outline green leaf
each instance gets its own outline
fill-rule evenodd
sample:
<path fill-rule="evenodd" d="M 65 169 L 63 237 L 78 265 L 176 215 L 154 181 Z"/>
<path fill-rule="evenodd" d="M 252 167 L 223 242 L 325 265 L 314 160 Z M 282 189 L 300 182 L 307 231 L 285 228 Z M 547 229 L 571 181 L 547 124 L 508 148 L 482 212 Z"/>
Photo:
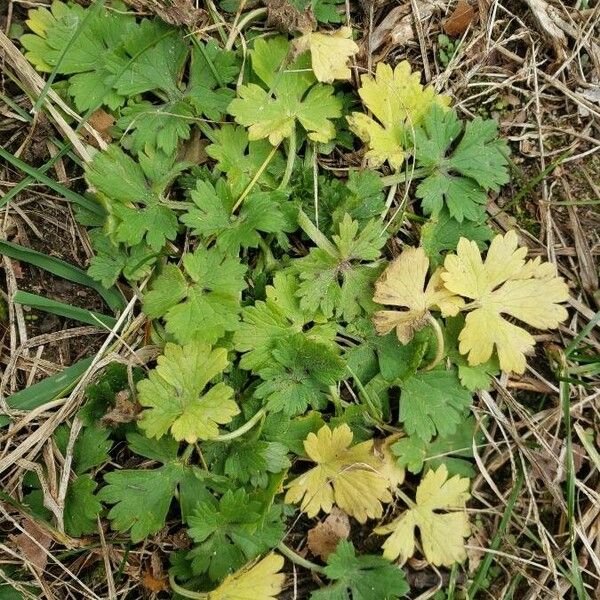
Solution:
<path fill-rule="evenodd" d="M 106 151 L 97 153 L 92 161 L 86 168 L 86 179 L 97 190 L 107 206 L 109 213 L 117 220 L 114 226 L 115 240 L 133 247 L 144 240 L 156 252 L 162 249 L 167 240 L 174 240 L 177 233 L 177 217 L 169 207 L 161 205 L 160 189 L 165 187 L 166 182 L 155 179 L 161 176 L 167 179 L 176 173 L 178 167 L 170 162 L 171 171 L 164 172 L 166 160 L 157 155 L 147 156 L 140 155 L 138 164 L 116 145 L 110 145 Z M 150 180 L 146 179 L 145 170 L 155 169 Z M 163 172 L 158 172 L 152 161 L 163 167 Z M 133 203 L 141 205 L 137 207 Z"/>
<path fill-rule="evenodd" d="M 364 311 L 371 312 L 375 306 L 372 300 L 374 282 L 382 269 L 378 261 L 382 247 L 386 241 L 386 236 L 382 234 L 382 224 L 375 220 L 370 221 L 359 230 L 359 223 L 346 214 L 339 225 L 338 234 L 333 236 L 333 244 L 321 247 L 312 248 L 308 255 L 295 261 L 293 269 L 299 275 L 301 282 L 297 293 L 301 300 L 300 306 L 307 311 L 321 311 L 327 319 L 335 316 L 350 322 Z"/>
<path fill-rule="evenodd" d="M 306 310 L 300 307 L 300 302 L 297 297 L 298 283 L 292 275 L 279 272 L 274 276 L 273 285 L 266 288 L 267 301 L 257 300 L 254 306 L 245 307 L 242 313 L 242 321 L 234 335 L 234 345 L 237 350 L 245 353 L 240 360 L 240 368 L 256 371 L 270 365 L 272 360 L 272 352 L 279 340 L 286 338 L 295 333 L 303 332 L 306 337 L 331 346 L 337 329 L 335 323 L 328 323 L 314 311 Z"/>
<path fill-rule="evenodd" d="M 97 485 L 89 475 L 80 475 L 69 484 L 65 500 L 64 517 L 64 523 L 66 532 L 73 537 L 79 537 L 84 534 L 94 533 L 98 528 L 97 517 L 102 507 L 97 496 L 93 493 Z"/>
<path fill-rule="evenodd" d="M 198 180 L 196 187 L 190 194 L 195 206 L 179 218 L 181 222 L 190 228 L 194 234 L 206 238 L 216 238 L 216 246 L 226 253 L 237 255 L 240 248 L 256 248 L 261 240 L 260 232 L 273 233 L 286 230 L 286 220 L 280 209 L 280 205 L 285 199 L 285 194 L 275 192 L 250 194 L 244 201 L 238 214 L 231 214 L 236 201 L 225 182 L 220 178 L 215 187 L 210 182 Z"/>
<path fill-rule="evenodd" d="M 463 388 L 454 370 L 433 370 L 418 372 L 405 380 L 401 383 L 400 410 L 399 420 L 403 423 L 406 432 L 410 435 L 416 435 L 428 443 L 437 432 L 444 437 L 453 433 L 464 420 L 464 413 L 469 408 L 472 398 L 470 392 Z"/>
<path fill-rule="evenodd" d="M 476 474 L 471 462 L 462 458 L 472 458 L 473 454 L 472 447 L 476 429 L 476 423 L 474 417 L 467 417 L 453 433 L 443 436 L 439 435 L 429 442 L 425 442 L 417 436 L 401 438 L 391 446 L 391 451 L 397 458 L 397 464 L 401 467 L 406 468 L 412 473 L 417 474 L 421 472 L 424 466 L 428 469 L 437 469 L 441 464 L 445 465 L 450 476 L 459 475 L 465 477 L 472 477 Z"/>
<path fill-rule="evenodd" d="M 239 72 L 239 62 L 235 52 L 219 48 L 212 38 L 206 43 L 199 41 L 192 50 L 192 59 L 190 67 L 188 94 L 191 103 L 199 114 L 204 114 L 208 119 L 220 120 L 227 110 L 228 105 L 235 95 L 233 91 L 223 86 L 234 82 Z"/>
<path fill-rule="evenodd" d="M 238 97 L 231 102 L 228 109 L 238 123 L 247 127 L 250 141 L 269 137 L 270 144 L 277 145 L 284 139 L 292 135 L 298 122 L 302 125 L 310 139 L 320 142 L 327 142 L 335 136 L 335 128 L 331 120 L 341 116 L 341 103 L 333 94 L 333 87 L 315 83 L 306 53 L 298 58 L 286 69 L 280 70 L 281 61 L 289 51 L 289 42 L 286 48 L 280 38 L 266 40 L 259 38 L 255 43 L 251 56 L 253 69 L 268 87 L 268 91 L 253 83 L 238 87 Z"/>
<path fill-rule="evenodd" d="M 108 429 L 95 426 L 91 426 L 83 428 L 76 440 L 73 451 L 73 455 L 74 459 L 73 468 L 76 474 L 80 475 L 110 460 L 109 452 L 112 446 L 112 442 L 109 438 L 110 431 Z"/>
<path fill-rule="evenodd" d="M 421 230 L 421 244 L 429 258 L 433 268 L 440 266 L 443 261 L 443 254 L 447 251 L 454 251 L 461 237 L 475 241 L 482 250 L 486 248 L 487 242 L 491 240 L 494 234 L 490 227 L 483 222 L 464 220 L 460 222 L 452 217 L 447 209 L 443 208 L 436 217 L 431 217 L 423 226 Z"/>
<path fill-rule="evenodd" d="M 299 333 L 277 341 L 272 351 L 273 362 L 268 366 L 260 370 L 258 374 L 264 381 L 259 385 L 254 394 L 257 398 L 266 399 L 268 409 L 275 412 L 282 411 L 289 416 L 294 416 L 305 412 L 309 406 L 316 409 L 323 409 L 328 402 L 329 387 L 335 384 L 346 375 L 345 363 L 330 346 L 311 340 Z"/>
<path fill-rule="evenodd" d="M 247 287 L 244 278 L 246 268 L 236 257 L 224 255 L 218 248 L 207 249 L 200 247 L 193 253 L 184 254 L 183 265 L 185 275 L 175 265 L 167 265 L 153 283 L 151 290 L 143 297 L 143 311 L 152 319 L 164 317 L 167 332 L 173 335 L 181 344 L 196 340 L 213 344 L 228 332 L 238 329 L 241 291 Z"/>
<path fill-rule="evenodd" d="M 306 456 L 304 442 L 309 433 L 316 433 L 324 424 L 323 418 L 319 412 L 313 411 L 301 417 L 291 419 L 282 412 L 278 413 L 268 414 L 263 426 L 263 431 L 262 435 L 265 440 L 277 442 L 284 446 L 297 455 L 302 456 Z"/>
<path fill-rule="evenodd" d="M 461 223 L 464 219 L 482 221 L 483 207 L 487 200 L 486 192 L 490 190 L 498 191 L 502 185 L 509 181 L 507 167 L 508 145 L 497 137 L 497 125 L 495 121 L 476 118 L 465 126 L 460 122 L 454 111 L 445 111 L 434 104 L 427 114 L 422 126 L 415 129 L 415 155 L 417 168 L 424 168 L 428 174 L 417 188 L 416 195 L 421 198 L 425 214 L 439 214 L 445 203 L 451 216 Z"/>
<path fill-rule="evenodd" d="M 126 135 L 122 143 L 127 148 L 137 154 L 149 147 L 161 150 L 166 154 L 172 154 L 176 151 L 179 141 L 189 139 L 195 111 L 183 100 L 176 100 L 169 103 L 158 105 L 153 104 L 147 101 L 142 101 L 123 108 L 116 125 Z"/>
<path fill-rule="evenodd" d="M 232 444 L 228 451 L 224 466 L 225 475 L 244 484 L 249 482 L 252 486 L 264 488 L 268 485 L 268 473 L 280 473 L 292 465 L 287 457 L 288 447 L 282 443 L 259 440 L 248 440 Z"/>
<path fill-rule="evenodd" d="M 391 382 L 404 379 L 415 374 L 423 359 L 428 347 L 428 336 L 418 331 L 408 344 L 402 344 L 393 331 L 385 336 L 377 336 L 372 339 L 371 343 L 376 349 L 380 373 L 384 379 Z"/>
<path fill-rule="evenodd" d="M 327 557 L 327 565 L 324 569 L 325 575 L 334 583 L 312 593 L 311 600 L 375 600 L 396 600 L 406 595 L 409 590 L 403 571 L 398 567 L 380 556 L 372 555 L 356 555 L 354 545 L 350 542 L 343 540 L 338 543 L 336 551 Z"/>
<path fill-rule="evenodd" d="M 190 48 L 182 37 L 180 31 L 167 25 L 161 21 L 143 19 L 124 39 L 121 53 L 110 56 L 107 62 L 107 68 L 114 75 L 113 86 L 120 95 L 128 97 L 154 90 L 160 90 L 172 99 L 180 96 L 179 84 L 185 62 Z"/>
<path fill-rule="evenodd" d="M 168 343 L 165 347 L 164 354 L 159 357 L 157 367 L 149 373 L 148 378 L 138 383 L 139 403 L 147 409 L 143 411 L 139 425 L 149 437 L 161 437 L 169 431 L 177 441 L 184 440 L 191 444 L 200 439 L 206 440 L 217 437 L 219 433 L 218 425 L 229 423 L 239 410 L 233 398 L 234 390 L 222 382 L 216 384 L 205 390 L 208 383 L 223 372 L 228 364 L 226 350 L 222 348 L 213 349 L 203 342 L 193 342 L 183 347 Z"/>
<path fill-rule="evenodd" d="M 124 96 L 113 90 L 114 76 L 107 67 L 120 53 L 120 48 L 124 39 L 136 28 L 135 17 L 124 12 L 110 10 L 108 6 L 96 10 L 95 14 L 88 16 L 89 10 L 75 4 L 66 4 L 58 1 L 52 3 L 51 11 L 41 8 L 29 11 L 28 26 L 34 33 L 21 36 L 21 42 L 27 50 L 26 57 L 38 70 L 69 75 L 69 92 L 74 98 L 78 111 L 92 110 L 104 104 L 115 110 L 124 102 Z"/>
<path fill-rule="evenodd" d="M 196 573 L 208 572 L 211 579 L 217 580 L 233 572 L 250 560 L 278 543 L 283 536 L 283 524 L 279 518 L 280 510 L 274 506 L 263 519 L 261 503 L 251 500 L 245 490 L 241 489 L 226 492 L 218 502 L 200 502 L 189 520 L 190 527 L 189 534 L 197 544 L 188 556 L 192 559 L 192 567 Z"/>
<path fill-rule="evenodd" d="M 130 450 L 136 454 L 152 460 L 167 464 L 176 460 L 180 443 L 168 435 L 160 439 L 150 439 L 144 435 L 134 432 L 130 432 L 127 436 L 127 443 Z"/>
<path fill-rule="evenodd" d="M 107 485 L 100 490 L 98 498 L 103 501 L 114 505 L 110 510 L 108 514 L 113 529 L 123 533 L 131 529 L 131 541 L 136 543 L 157 532 L 164 526 L 169 508 L 178 482 L 181 477 L 183 467 L 178 464 L 171 463 L 160 468 L 151 470 L 125 469 L 108 473 L 104 477 Z"/>
<path fill-rule="evenodd" d="M 101 282 L 104 287 L 110 287 L 114 285 L 121 275 L 129 281 L 134 282 L 138 281 L 149 274 L 157 258 L 157 254 L 144 243 L 139 244 L 129 248 L 124 245 L 112 243 L 104 231 L 97 229 L 93 229 L 89 233 L 95 254 L 91 259 L 88 269 L 88 275 L 97 281 Z"/>
<path fill-rule="evenodd" d="M 230 124 L 224 124 L 213 132 L 213 143 L 206 147 L 206 151 L 209 156 L 217 161 L 216 167 L 218 171 L 225 173 L 233 195 L 237 197 L 242 193 L 268 158 L 273 149 L 267 140 L 249 141 L 247 132 L 244 128 Z M 277 188 L 284 171 L 284 162 L 280 152 L 276 152 L 256 182 L 260 187 L 273 190 Z"/>

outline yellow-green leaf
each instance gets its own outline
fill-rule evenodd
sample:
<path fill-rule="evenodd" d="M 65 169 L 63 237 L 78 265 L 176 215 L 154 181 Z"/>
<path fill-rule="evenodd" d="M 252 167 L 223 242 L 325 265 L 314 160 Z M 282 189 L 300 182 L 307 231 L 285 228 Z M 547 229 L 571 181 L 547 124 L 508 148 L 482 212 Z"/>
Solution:
<path fill-rule="evenodd" d="M 378 167 L 387 161 L 393 169 L 398 169 L 403 162 L 406 154 L 407 138 L 411 140 L 413 128 L 422 122 L 430 107 L 435 103 L 446 108 L 450 103 L 450 97 L 436 94 L 432 87 L 424 88 L 420 82 L 420 73 L 412 73 L 408 61 L 402 61 L 394 69 L 389 65 L 379 62 L 374 79 L 371 75 L 362 75 L 359 94 L 366 108 L 373 113 L 373 118 L 357 111 L 348 117 L 350 127 L 368 146 L 367 158 L 372 167 Z"/>
<path fill-rule="evenodd" d="M 312 69 L 318 81 L 331 84 L 334 80 L 350 80 L 351 73 L 347 61 L 359 51 L 359 47 L 352 39 L 352 29 L 348 27 L 342 27 L 336 31 L 329 33 L 315 32 L 306 34 L 295 41 L 295 47 L 299 52 L 310 51 Z"/>
<path fill-rule="evenodd" d="M 270 554 L 252 566 L 246 566 L 235 573 L 226 577 L 219 587 L 208 594 L 208 600 L 276 600 L 278 594 L 282 591 L 286 575 L 278 572 L 283 568 L 284 561 L 282 557 L 276 554 Z"/>
<path fill-rule="evenodd" d="M 415 332 L 423 328 L 426 324 L 430 309 L 435 308 L 440 309 L 447 315 L 456 315 L 464 303 L 462 299 L 445 288 L 440 277 L 440 272 L 436 271 L 425 286 L 429 265 L 429 260 L 423 248 L 406 248 L 385 270 L 375 284 L 374 302 L 397 307 L 402 310 L 384 310 L 376 312 L 373 317 L 375 328 L 380 335 L 385 335 L 395 329 L 398 339 L 405 345 L 413 338 Z"/>
<path fill-rule="evenodd" d="M 517 234 L 510 230 L 505 236 L 499 235 L 493 239 L 484 261 L 476 243 L 463 238 L 459 241 L 456 254 L 446 256 L 441 276 L 447 289 L 472 301 L 468 306 L 473 308 L 466 316 L 464 327 L 459 335 L 459 352 L 466 354 L 470 366 L 481 364 L 489 360 L 495 347 L 501 370 L 508 372 L 524 373 L 526 365 L 526 354 L 532 351 L 535 341 L 529 332 L 505 319 L 503 315 L 515 318 L 539 329 L 554 329 L 569 316 L 566 310 L 560 303 L 568 299 L 568 288 L 563 279 L 557 276 L 554 266 L 548 263 L 542 263 L 539 257 L 534 260 L 524 261 L 528 250 L 523 247 L 519 248 Z"/>
<path fill-rule="evenodd" d="M 415 553 L 415 528 L 419 528 L 423 551 L 428 562 L 437 566 L 450 566 L 456 562 L 461 562 L 467 557 L 463 539 L 470 534 L 470 525 L 465 509 L 465 504 L 469 497 L 469 479 L 457 475 L 449 479 L 446 466 L 442 465 L 435 471 L 429 470 L 416 490 L 416 503 L 388 525 L 376 528 L 375 533 L 384 535 L 391 534 L 383 544 L 384 556 L 390 560 L 399 559 L 402 564 Z"/>
<path fill-rule="evenodd" d="M 288 489 L 285 499 L 287 503 L 300 503 L 300 509 L 312 518 L 322 511 L 328 514 L 335 505 L 363 524 L 368 518 L 379 518 L 382 514 L 382 504 L 392 500 L 389 490 L 389 481 L 378 469 L 382 465 L 373 452 L 373 441 L 369 440 L 352 446 L 353 435 L 348 425 L 344 424 L 332 430 L 325 424 L 316 434 L 310 433 L 304 443 L 306 453 L 316 466 L 299 476 L 287 485 Z"/>

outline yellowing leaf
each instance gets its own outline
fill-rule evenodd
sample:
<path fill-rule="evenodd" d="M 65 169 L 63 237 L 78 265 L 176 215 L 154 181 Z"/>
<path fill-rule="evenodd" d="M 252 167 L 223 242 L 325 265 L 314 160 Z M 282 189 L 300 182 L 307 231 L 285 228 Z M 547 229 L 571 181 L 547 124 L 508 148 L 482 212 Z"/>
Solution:
<path fill-rule="evenodd" d="M 419 529 L 424 554 L 429 563 L 438 566 L 449 566 L 456 562 L 461 562 L 467 557 L 463 539 L 470 534 L 470 526 L 464 505 L 470 496 L 468 492 L 469 479 L 457 475 L 449 479 L 446 466 L 442 465 L 435 471 L 429 470 L 416 490 L 416 503 L 390 524 L 375 529 L 375 534 L 392 534 L 383 544 L 384 556 L 390 560 L 400 559 L 402 564 L 415 553 L 415 528 Z M 453 510 L 454 512 L 439 513 L 442 510 Z"/>
<path fill-rule="evenodd" d="M 380 458 L 381 462 L 378 471 L 387 479 L 392 490 L 402 484 L 405 478 L 405 469 L 397 465 L 397 457 L 391 452 L 391 446 L 400 439 L 400 434 L 393 434 L 375 444 L 375 454 Z"/>
<path fill-rule="evenodd" d="M 182 347 L 169 342 L 165 347 L 164 354 L 158 358 L 158 366 L 148 374 L 148 378 L 138 382 L 139 403 L 145 408 L 139 426 L 145 431 L 147 436 L 159 438 L 170 430 L 176 441 L 184 440 L 191 444 L 199 440 L 213 439 L 218 436 L 218 425 L 228 423 L 239 411 L 237 404 L 233 399 L 233 389 L 222 382 L 217 383 L 205 391 L 207 384 L 227 367 L 227 351 L 223 348 L 212 349 L 209 345 L 202 342 L 193 342 Z"/>
<path fill-rule="evenodd" d="M 310 50 L 312 69 L 318 81 L 326 83 L 330 83 L 336 80 L 350 80 L 351 73 L 347 61 L 359 51 L 359 47 L 352 39 L 352 29 L 348 27 L 342 27 L 336 31 L 331 33 L 314 32 L 306 34 L 296 40 L 295 45 L 299 52 Z"/>
<path fill-rule="evenodd" d="M 254 565 L 245 567 L 233 574 L 226 577 L 219 587 L 208 594 L 208 600 L 276 600 L 278 594 L 282 591 L 285 579 L 285 575 L 278 572 L 283 568 L 284 560 L 280 555 L 270 554 Z"/>
<path fill-rule="evenodd" d="M 445 289 L 438 270 L 424 286 L 429 267 L 429 260 L 423 248 L 406 248 L 385 270 L 375 284 L 374 303 L 396 306 L 405 310 L 384 310 L 376 312 L 373 317 L 375 328 L 380 335 L 384 335 L 395 329 L 398 339 L 405 345 L 413 338 L 415 332 L 423 328 L 426 324 L 430 309 L 435 308 L 442 310 L 446 315 L 456 315 L 464 303 L 462 298 Z"/>
<path fill-rule="evenodd" d="M 300 509 L 312 518 L 321 510 L 329 514 L 335 504 L 346 513 L 363 523 L 369 518 L 379 518 L 382 514 L 382 502 L 390 502 L 392 498 L 388 489 L 389 483 L 383 474 L 379 471 L 380 463 L 373 454 L 373 441 L 369 440 L 351 447 L 353 435 L 348 425 L 344 424 L 332 430 L 325 424 L 316 434 L 310 433 L 304 443 L 306 454 L 318 465 L 287 484 L 288 489 L 285 499 L 286 503 L 300 503 Z"/>
<path fill-rule="evenodd" d="M 420 73 L 411 73 L 409 62 L 403 61 L 394 68 L 381 62 L 377 66 L 375 78 L 368 75 L 362 75 L 359 93 L 365 105 L 373 114 L 373 118 L 363 113 L 354 112 L 348 119 L 350 127 L 369 147 L 366 156 L 372 167 L 380 166 L 386 161 L 396 170 L 403 162 L 406 154 L 407 139 L 411 138 L 410 132 L 422 122 L 430 107 L 435 103 L 446 108 L 450 103 L 450 97 L 439 95 L 430 87 L 425 88 L 420 84 Z"/>
<path fill-rule="evenodd" d="M 502 315 L 513 317 L 539 329 L 555 328 L 569 316 L 566 310 L 560 303 L 568 299 L 568 288 L 562 278 L 557 277 L 553 266 L 538 259 L 525 261 L 527 248 L 518 248 L 518 240 L 515 231 L 509 231 L 505 236 L 499 235 L 494 238 L 484 261 L 475 242 L 463 238 L 459 241 L 456 254 L 447 256 L 444 265 L 445 270 L 441 275 L 447 289 L 472 301 L 473 310 L 467 314 L 464 327 L 459 335 L 459 352 L 466 354 L 470 366 L 482 364 L 490 359 L 495 346 L 501 370 L 508 372 L 524 373 L 526 365 L 525 354 L 531 351 L 535 343 L 533 336 L 524 329 L 506 320 Z"/>

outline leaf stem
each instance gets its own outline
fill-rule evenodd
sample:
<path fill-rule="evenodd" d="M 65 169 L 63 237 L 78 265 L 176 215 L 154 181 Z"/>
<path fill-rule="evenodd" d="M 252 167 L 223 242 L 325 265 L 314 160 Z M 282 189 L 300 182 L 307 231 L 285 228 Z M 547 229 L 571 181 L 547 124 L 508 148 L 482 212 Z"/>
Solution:
<path fill-rule="evenodd" d="M 209 596 L 209 593 L 203 592 L 195 592 L 187 589 L 183 587 L 176 583 L 175 578 L 173 574 L 169 574 L 169 581 L 171 589 L 178 594 L 186 598 L 190 598 L 196 600 L 208 600 Z"/>
<path fill-rule="evenodd" d="M 243 435 L 253 428 L 253 427 L 266 413 L 266 408 L 263 407 L 251 418 L 245 423 L 237 429 L 233 431 L 226 434 L 220 435 L 216 438 L 215 438 L 210 441 L 221 442 L 230 441 L 239 437 Z"/>
<path fill-rule="evenodd" d="M 296 157 L 297 144 L 296 135 L 296 127 L 294 127 L 290 136 L 289 140 L 287 158 L 286 166 L 282 181 L 281 182 L 277 189 L 280 190 L 284 189 L 288 184 L 291 178 Z"/>
<path fill-rule="evenodd" d="M 303 210 L 299 208 L 297 219 L 299 225 L 309 238 L 322 250 L 332 257 L 337 259 L 339 258 L 339 254 L 335 247 L 317 227 L 312 222 Z"/>
<path fill-rule="evenodd" d="M 427 315 L 427 321 L 432 327 L 436 336 L 437 347 L 436 350 L 436 354 L 432 362 L 424 368 L 427 371 L 432 369 L 436 366 L 443 360 L 444 354 L 444 339 L 443 332 L 437 320 L 429 313 Z"/>
<path fill-rule="evenodd" d="M 248 184 L 236 202 L 231 210 L 232 214 L 237 210 L 243 201 L 251 191 L 273 158 L 279 146 L 279 145 L 273 147 L 273 148 L 269 154 L 265 159 L 250 182 Z"/>
<path fill-rule="evenodd" d="M 282 542 L 277 545 L 277 549 L 292 562 L 304 568 L 320 573 L 324 573 L 324 568 L 302 557 L 293 550 L 287 546 Z"/>

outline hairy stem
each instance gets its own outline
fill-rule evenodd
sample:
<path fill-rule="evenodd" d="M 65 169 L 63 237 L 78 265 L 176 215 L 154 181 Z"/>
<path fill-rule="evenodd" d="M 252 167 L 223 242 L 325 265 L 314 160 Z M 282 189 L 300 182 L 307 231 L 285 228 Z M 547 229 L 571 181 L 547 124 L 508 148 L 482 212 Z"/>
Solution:
<path fill-rule="evenodd" d="M 288 184 L 290 180 L 293 170 L 294 163 L 296 158 L 297 143 L 296 142 L 296 128 L 294 127 L 291 134 L 289 140 L 287 158 L 286 166 L 282 181 L 278 187 L 278 191 L 284 189 Z"/>
<path fill-rule="evenodd" d="M 245 423 L 237 429 L 233 431 L 226 434 L 220 435 L 211 441 L 221 442 L 230 441 L 234 439 L 243 435 L 252 429 L 257 422 L 266 414 L 266 408 L 261 408 L 256 414 Z"/>
<path fill-rule="evenodd" d="M 442 330 L 437 320 L 428 312 L 427 319 L 428 322 L 432 327 L 436 336 L 436 354 L 433 360 L 430 364 L 425 367 L 425 370 L 431 370 L 436 366 L 443 360 L 444 354 L 444 338 Z"/>
<path fill-rule="evenodd" d="M 209 593 L 203 592 L 195 592 L 187 589 L 183 587 L 176 583 L 174 575 L 170 574 L 169 577 L 169 581 L 171 589 L 178 594 L 186 598 L 190 598 L 196 600 L 208 600 L 209 596 Z"/>
<path fill-rule="evenodd" d="M 324 568 L 302 557 L 282 542 L 277 545 L 277 549 L 292 562 L 302 567 L 319 573 L 324 573 Z"/>

